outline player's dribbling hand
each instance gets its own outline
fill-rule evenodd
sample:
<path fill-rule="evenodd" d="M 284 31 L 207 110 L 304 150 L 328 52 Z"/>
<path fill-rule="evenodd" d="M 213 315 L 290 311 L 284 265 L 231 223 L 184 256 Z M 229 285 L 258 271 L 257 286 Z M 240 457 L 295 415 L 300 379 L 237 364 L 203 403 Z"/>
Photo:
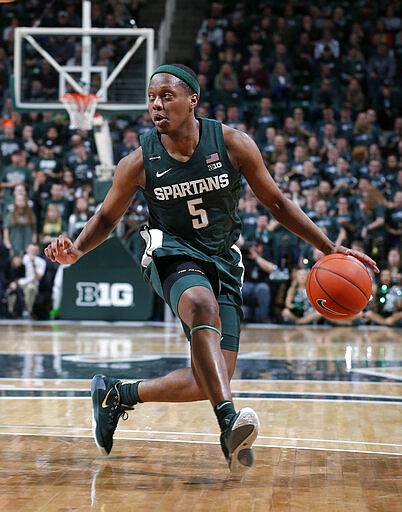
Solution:
<path fill-rule="evenodd" d="M 47 258 L 54 262 L 56 261 L 62 264 L 72 264 L 76 262 L 83 254 L 83 252 L 74 247 L 73 242 L 68 238 L 63 236 L 59 236 L 58 238 L 53 239 L 45 249 L 44 252 Z"/>
<path fill-rule="evenodd" d="M 350 255 L 356 258 L 361 261 L 364 265 L 366 265 L 372 268 L 372 269 L 375 273 L 379 273 L 380 271 L 375 261 L 363 252 L 356 250 L 347 248 L 343 246 L 336 246 L 333 251 L 333 253 L 339 252 L 348 255 Z"/>

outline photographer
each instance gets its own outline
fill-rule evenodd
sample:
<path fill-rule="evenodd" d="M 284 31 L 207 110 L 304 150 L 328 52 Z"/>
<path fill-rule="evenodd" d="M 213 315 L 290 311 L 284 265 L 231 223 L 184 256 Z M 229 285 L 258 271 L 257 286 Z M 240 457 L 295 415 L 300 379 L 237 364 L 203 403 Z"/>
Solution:
<path fill-rule="evenodd" d="M 245 313 L 245 321 L 250 322 L 263 323 L 269 321 L 271 302 L 271 291 L 268 283 L 269 275 L 277 266 L 262 257 L 263 249 L 263 244 L 261 240 L 256 240 L 249 242 L 245 242 L 241 249 L 243 256 L 243 262 L 245 270 L 243 286 L 242 290 Z"/>

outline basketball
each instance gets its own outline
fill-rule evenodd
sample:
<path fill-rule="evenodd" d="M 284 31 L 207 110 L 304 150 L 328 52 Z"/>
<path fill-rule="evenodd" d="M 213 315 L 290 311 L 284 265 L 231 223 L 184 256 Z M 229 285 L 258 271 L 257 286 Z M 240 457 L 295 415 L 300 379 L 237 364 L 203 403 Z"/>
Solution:
<path fill-rule="evenodd" d="M 365 265 L 351 255 L 338 253 L 325 256 L 316 262 L 308 274 L 306 284 L 306 290 L 309 301 L 318 312 L 325 317 L 331 319 L 347 319 L 356 315 L 363 310 L 371 298 L 372 292 L 372 280 L 370 274 Z"/>

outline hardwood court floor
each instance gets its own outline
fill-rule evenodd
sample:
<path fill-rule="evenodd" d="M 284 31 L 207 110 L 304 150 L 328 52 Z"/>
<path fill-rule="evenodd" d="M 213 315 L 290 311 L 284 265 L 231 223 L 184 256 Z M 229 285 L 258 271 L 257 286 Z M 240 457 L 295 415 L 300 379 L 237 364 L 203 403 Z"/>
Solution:
<path fill-rule="evenodd" d="M 120 422 L 113 451 L 109 457 L 100 457 L 91 436 L 91 409 L 88 383 L 93 374 L 102 373 L 127 378 L 149 378 L 189 363 L 187 345 L 177 325 L 59 323 L 0 324 L 0 511 L 89 511 L 110 512 L 127 511 L 344 512 L 401 512 L 402 497 L 402 330 L 393 329 L 244 327 L 241 351 L 232 387 L 237 407 L 251 405 L 260 417 L 261 431 L 256 443 L 256 465 L 240 481 L 231 479 L 220 451 L 216 423 L 208 403 L 176 404 L 142 404 L 133 411 L 126 422 Z"/>

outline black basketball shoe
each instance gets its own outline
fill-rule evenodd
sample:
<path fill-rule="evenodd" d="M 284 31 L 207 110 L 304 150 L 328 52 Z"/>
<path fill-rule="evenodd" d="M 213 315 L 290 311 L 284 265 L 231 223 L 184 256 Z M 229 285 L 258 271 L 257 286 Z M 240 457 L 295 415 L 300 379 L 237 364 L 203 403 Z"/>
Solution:
<path fill-rule="evenodd" d="M 94 440 L 100 452 L 105 455 L 108 455 L 112 449 L 113 443 L 113 436 L 120 418 L 127 419 L 128 415 L 126 411 L 134 408 L 120 403 L 120 394 L 116 386 L 122 381 L 101 375 L 97 375 L 93 377 L 91 387 L 91 393 L 93 405 L 93 414 L 92 425 Z"/>

